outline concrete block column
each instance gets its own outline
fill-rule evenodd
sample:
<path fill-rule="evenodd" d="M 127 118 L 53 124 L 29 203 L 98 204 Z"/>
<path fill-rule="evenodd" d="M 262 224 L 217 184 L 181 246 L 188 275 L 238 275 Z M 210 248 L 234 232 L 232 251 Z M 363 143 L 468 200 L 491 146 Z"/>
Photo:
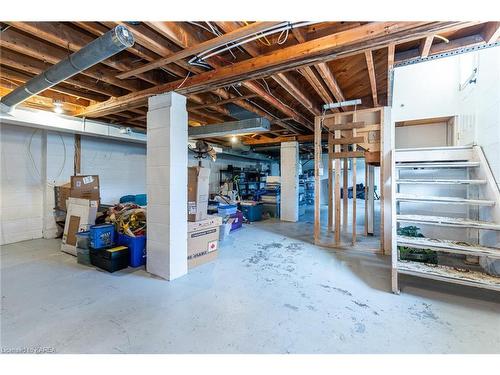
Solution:
<path fill-rule="evenodd" d="M 281 202 L 280 204 L 281 220 L 293 222 L 297 222 L 299 217 L 299 153 L 298 142 L 294 141 L 295 142 L 285 142 L 281 143 L 281 148 L 280 152 L 281 158 Z"/>
<path fill-rule="evenodd" d="M 148 197 L 147 218 L 148 222 L 147 235 L 147 271 L 153 274 L 168 280 L 172 280 L 187 273 L 187 173 L 188 157 L 187 153 L 188 131 L 188 117 L 186 107 L 186 97 L 175 93 L 170 93 L 149 97 L 147 119 L 147 191 Z"/>

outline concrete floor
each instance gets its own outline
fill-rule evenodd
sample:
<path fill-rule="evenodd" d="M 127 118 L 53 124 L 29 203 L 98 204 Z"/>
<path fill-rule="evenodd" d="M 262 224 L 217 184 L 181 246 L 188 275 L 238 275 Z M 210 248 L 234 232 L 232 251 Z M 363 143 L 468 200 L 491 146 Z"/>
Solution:
<path fill-rule="evenodd" d="M 186 276 L 172 282 L 164 281 L 153 277 L 141 269 L 110 274 L 77 264 L 75 257 L 59 252 L 60 240 L 33 240 L 1 247 L 1 346 L 4 351 L 26 347 L 46 347 L 58 353 L 500 353 L 500 298 L 498 293 L 405 277 L 401 296 L 390 294 L 388 258 L 357 253 L 339 252 L 317 247 L 309 243 L 312 223 L 283 223 L 273 220 L 266 220 L 233 232 L 221 247 L 218 261 L 195 268 Z"/>

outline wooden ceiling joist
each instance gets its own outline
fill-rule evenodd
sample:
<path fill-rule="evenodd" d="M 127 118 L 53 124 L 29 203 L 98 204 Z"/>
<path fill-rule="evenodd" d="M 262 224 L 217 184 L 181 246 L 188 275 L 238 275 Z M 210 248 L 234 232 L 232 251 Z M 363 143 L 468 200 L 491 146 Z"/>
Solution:
<path fill-rule="evenodd" d="M 430 35 L 423 39 L 420 45 L 420 57 L 423 58 L 424 58 L 428 57 L 430 50 L 431 49 L 434 37 L 434 35 Z"/>
<path fill-rule="evenodd" d="M 1 64 L 13 68 L 20 71 L 34 75 L 38 75 L 51 66 L 45 63 L 41 57 L 34 51 L 31 56 L 24 55 L 2 48 L 1 53 Z M 91 72 L 90 74 L 88 69 L 84 74 L 80 74 L 72 77 L 66 80 L 65 83 L 80 87 L 89 91 L 92 93 L 97 93 L 105 95 L 109 97 L 118 97 L 127 93 L 120 88 L 112 85 L 106 84 L 108 82 L 100 81 L 98 77 L 93 77 Z M 3 45 L 4 39 L 0 37 L 0 45 Z"/>
<path fill-rule="evenodd" d="M 425 35 L 434 33 L 452 26 L 455 26 L 461 22 L 408 22 L 404 23 L 392 22 L 374 22 L 365 25 L 293 46 L 288 47 L 211 71 L 199 74 L 187 79 L 181 89 L 177 89 L 182 81 L 173 82 L 132 93 L 116 99 L 112 99 L 104 103 L 90 106 L 81 115 L 95 114 L 123 104 L 140 100 L 152 95 L 175 90 L 183 94 L 187 93 L 208 91 L 253 78 L 259 78 L 282 71 L 292 69 L 331 57 L 332 53 L 342 47 L 343 54 L 351 54 L 355 51 L 362 51 L 366 49 L 367 41 L 371 40 L 376 46 L 381 47 L 395 41 L 402 41 L 420 39 Z M 342 55 L 342 53 L 337 53 L 337 57 Z"/>
<path fill-rule="evenodd" d="M 391 43 L 393 44 L 389 44 L 388 49 L 388 54 L 387 61 L 388 65 L 387 74 L 387 105 L 390 106 L 392 105 L 392 73 L 394 68 L 395 50 L 395 44 Z"/>
<path fill-rule="evenodd" d="M 94 38 L 78 31 L 66 24 L 61 22 L 56 23 L 46 22 L 11 22 L 12 27 L 49 42 L 72 52 L 78 51 L 93 40 Z M 114 56 L 105 60 L 98 66 L 107 76 L 113 74 L 113 70 L 109 70 L 109 68 L 115 69 L 119 71 L 129 70 L 130 66 L 122 62 Z M 134 80 L 128 80 L 125 82 L 117 79 L 115 84 L 120 81 L 124 84 L 131 85 L 130 90 L 136 90 L 141 88 L 140 82 L 134 82 Z M 142 78 L 147 84 L 153 78 L 149 76 L 142 76 L 138 78 Z M 104 65 L 110 67 L 105 69 Z"/>
<path fill-rule="evenodd" d="M 177 61 L 192 56 L 194 56 L 202 52 L 216 47 L 220 47 L 246 36 L 255 34 L 278 24 L 280 22 L 256 22 L 238 29 L 234 31 L 192 46 L 184 49 L 172 55 L 147 64 L 139 68 L 133 69 L 117 76 L 122 79 L 130 77 Z M 164 23 L 152 22 L 151 24 L 161 30 L 169 30 Z M 171 36 L 170 33 L 165 35 Z"/>
<path fill-rule="evenodd" d="M 319 63 L 316 67 L 321 76 L 333 95 L 336 101 L 339 102 L 346 101 L 342 91 L 339 86 L 331 70 L 326 63 Z"/>
<path fill-rule="evenodd" d="M 481 35 L 487 44 L 494 43 L 500 38 L 500 22 L 487 22 L 481 31 Z"/>
<path fill-rule="evenodd" d="M 373 105 L 373 107 L 377 107 L 378 105 L 377 87 L 375 69 L 374 67 L 373 56 L 371 49 L 370 51 L 365 51 L 365 55 L 366 63 L 368 71 L 370 83 L 372 95 Z"/>
<path fill-rule="evenodd" d="M 293 81 L 291 77 L 284 73 L 279 73 L 275 75 L 274 74 L 273 79 L 292 95 L 295 98 L 312 114 L 316 116 L 320 115 L 321 113 L 318 106 L 313 102 L 301 88 L 299 88 L 297 83 Z"/>
<path fill-rule="evenodd" d="M 297 70 L 300 72 L 321 98 L 323 100 L 324 104 L 331 103 L 334 101 L 333 97 L 323 85 L 321 81 L 317 76 L 315 72 L 312 67 L 305 67 Z"/>

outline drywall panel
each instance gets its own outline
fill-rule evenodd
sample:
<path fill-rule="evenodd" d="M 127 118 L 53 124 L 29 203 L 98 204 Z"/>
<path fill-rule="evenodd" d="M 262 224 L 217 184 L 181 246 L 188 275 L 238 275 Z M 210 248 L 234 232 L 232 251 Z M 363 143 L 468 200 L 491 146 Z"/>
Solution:
<path fill-rule="evenodd" d="M 396 148 L 406 148 L 429 147 L 435 147 L 451 145 L 451 140 L 448 139 L 448 125 L 444 121 L 443 123 L 424 125 L 406 126 L 396 127 L 395 132 L 395 144 Z"/>

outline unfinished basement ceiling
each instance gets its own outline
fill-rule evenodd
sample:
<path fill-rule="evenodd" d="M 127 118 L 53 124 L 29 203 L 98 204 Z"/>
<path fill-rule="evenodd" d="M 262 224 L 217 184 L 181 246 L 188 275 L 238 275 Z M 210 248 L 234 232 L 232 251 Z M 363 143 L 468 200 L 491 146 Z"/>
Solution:
<path fill-rule="evenodd" d="M 53 111 L 55 102 L 61 102 L 66 114 L 88 117 L 145 130 L 146 126 L 147 98 L 159 92 L 176 91 L 188 97 L 189 124 L 193 127 L 238 120 L 238 106 L 247 118 L 249 113 L 256 117 L 265 117 L 272 122 L 270 132 L 242 137 L 242 142 L 251 145 L 276 143 L 288 136 L 310 142 L 314 117 L 320 114 L 324 103 L 361 98 L 363 103 L 357 108 L 370 108 L 387 104 L 389 86 L 388 81 L 391 64 L 476 44 L 494 43 L 491 31 L 498 27 L 498 22 L 334 22 L 304 23 L 287 31 L 277 32 L 264 37 L 257 33 L 277 26 L 278 22 L 143 22 L 137 23 L 107 22 L 1 22 L 0 55 L 1 81 L 0 95 L 4 95 L 117 25 L 124 24 L 132 31 L 136 41 L 132 47 L 26 101 L 23 106 Z M 257 34 L 253 40 L 218 53 L 201 63 L 195 59 L 214 46 L 229 46 L 240 37 L 247 38 Z M 164 58 L 170 60 L 151 69 L 143 68 Z M 318 45 L 323 49 L 318 54 L 306 47 Z M 224 44 L 216 43 L 224 38 Z M 241 62 L 253 62 L 248 66 Z M 216 138 L 210 141 L 224 141 Z"/>

